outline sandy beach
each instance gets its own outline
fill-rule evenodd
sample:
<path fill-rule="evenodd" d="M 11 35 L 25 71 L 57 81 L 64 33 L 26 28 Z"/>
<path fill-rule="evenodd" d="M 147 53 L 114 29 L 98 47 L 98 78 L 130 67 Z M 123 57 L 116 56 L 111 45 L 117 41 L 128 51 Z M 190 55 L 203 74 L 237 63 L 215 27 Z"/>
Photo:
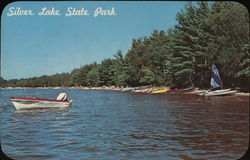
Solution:
<path fill-rule="evenodd" d="M 105 86 L 99 87 L 91 87 L 80 86 L 76 87 L 36 87 L 34 88 L 41 89 L 74 89 L 91 90 L 101 90 L 118 91 L 122 91 L 122 89 L 126 89 L 131 88 L 133 87 L 129 87 L 123 88 L 111 86 L 109 87 Z M 195 89 L 191 91 L 187 91 L 179 94 L 190 94 L 197 95 L 205 91 L 205 89 L 195 88 Z M 32 87 L 3 87 L 5 88 L 0 88 L 1 89 L 32 89 Z M 249 96 L 250 94 L 250 93 L 242 92 L 238 92 L 232 95 L 230 96 Z M 166 89 L 170 87 L 168 87 L 148 87 L 153 89 L 151 90 Z M 146 92 L 142 94 L 153 94 L 151 93 L 146 93 Z M 140 94 L 142 93 L 138 92 L 136 93 Z M 135 93 L 137 92 L 132 92 Z M 171 93 L 174 94 L 176 93 Z M 159 94 L 161 94 L 160 92 Z"/>

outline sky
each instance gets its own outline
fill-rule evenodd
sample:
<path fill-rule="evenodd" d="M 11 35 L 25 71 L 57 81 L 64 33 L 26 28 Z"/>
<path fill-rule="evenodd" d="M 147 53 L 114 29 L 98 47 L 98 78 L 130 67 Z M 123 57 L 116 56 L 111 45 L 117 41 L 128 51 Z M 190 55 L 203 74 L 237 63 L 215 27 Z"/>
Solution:
<path fill-rule="evenodd" d="M 107 2 L 103 1 L 69 2 L 64 1 L 58 2 L 50 2 L 15 2 L 11 3 L 5 7 L 1 16 L 1 76 L 5 79 L 16 79 L 34 77 L 44 75 L 52 75 L 57 73 L 70 72 L 74 69 L 94 62 L 100 63 L 104 58 L 113 58 L 119 49 L 125 55 L 130 48 L 132 43 L 132 39 L 136 39 L 141 37 L 148 36 L 155 30 L 162 30 L 166 31 L 171 28 L 177 23 L 176 19 L 176 14 L 182 10 L 187 2 L 169 1 L 146 1 L 142 2 L 138 1 L 134 2 L 130 1 L 120 1 Z M 78 15 L 66 16 L 65 14 L 73 11 L 73 7 L 76 10 L 88 11 L 88 15 Z M 38 15 L 45 7 L 48 14 L 53 9 L 58 10 L 60 15 Z M 99 15 L 95 16 L 95 11 L 100 7 L 103 13 L 109 11 L 110 15 Z M 21 12 L 33 15 L 13 15 L 16 14 L 21 14 Z"/>

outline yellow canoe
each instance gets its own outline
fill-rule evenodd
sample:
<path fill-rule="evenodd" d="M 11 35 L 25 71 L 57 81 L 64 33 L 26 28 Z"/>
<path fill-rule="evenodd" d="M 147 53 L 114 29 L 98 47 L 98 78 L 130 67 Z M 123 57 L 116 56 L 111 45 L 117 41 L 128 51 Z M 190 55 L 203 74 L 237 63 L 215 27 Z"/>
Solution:
<path fill-rule="evenodd" d="M 160 90 L 155 90 L 151 92 L 154 93 L 163 93 L 168 91 L 169 90 L 171 89 L 158 89 Z"/>

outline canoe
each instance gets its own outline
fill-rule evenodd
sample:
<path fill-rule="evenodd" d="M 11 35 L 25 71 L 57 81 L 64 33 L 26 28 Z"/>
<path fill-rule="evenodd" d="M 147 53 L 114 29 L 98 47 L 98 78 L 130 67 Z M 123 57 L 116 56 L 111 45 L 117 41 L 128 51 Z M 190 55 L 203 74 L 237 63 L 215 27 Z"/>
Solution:
<path fill-rule="evenodd" d="M 129 92 L 134 90 L 134 88 L 126 88 L 122 89 L 122 92 Z"/>
<path fill-rule="evenodd" d="M 131 92 L 138 93 L 148 93 L 153 89 L 151 88 L 144 88 L 146 89 L 135 90 Z"/>
<path fill-rule="evenodd" d="M 68 107 L 72 104 L 73 100 L 69 100 L 66 98 L 66 94 L 58 94 L 60 95 L 56 98 L 58 99 L 44 99 L 40 98 L 24 97 L 10 97 L 9 99 L 13 104 L 15 106 L 16 110 L 29 109 L 33 109 L 50 108 L 64 108 Z"/>
<path fill-rule="evenodd" d="M 148 93 L 152 91 L 152 88 L 147 88 L 149 89 L 145 89 L 141 90 L 141 93 Z"/>
<path fill-rule="evenodd" d="M 142 89 L 138 90 L 134 90 L 131 92 L 138 93 L 143 92 L 145 89 Z"/>
<path fill-rule="evenodd" d="M 136 87 L 134 88 L 126 88 L 122 89 L 122 92 L 130 92 L 143 89 L 146 87 Z"/>
<path fill-rule="evenodd" d="M 152 94 L 160 93 L 164 93 L 168 91 L 169 90 L 171 89 L 158 89 L 160 90 L 155 90 L 150 93 L 154 93 Z"/>
<path fill-rule="evenodd" d="M 188 87 L 190 88 L 186 88 L 172 89 L 168 90 L 167 93 L 182 93 L 190 91 L 194 89 L 193 87 Z"/>
<path fill-rule="evenodd" d="M 188 87 L 190 88 L 186 88 L 180 91 L 180 92 L 184 92 L 193 91 L 194 89 L 194 87 Z"/>
<path fill-rule="evenodd" d="M 178 89 L 171 89 L 166 92 L 169 93 L 173 93 L 182 92 L 180 91 L 184 90 L 184 88 L 180 88 Z"/>

